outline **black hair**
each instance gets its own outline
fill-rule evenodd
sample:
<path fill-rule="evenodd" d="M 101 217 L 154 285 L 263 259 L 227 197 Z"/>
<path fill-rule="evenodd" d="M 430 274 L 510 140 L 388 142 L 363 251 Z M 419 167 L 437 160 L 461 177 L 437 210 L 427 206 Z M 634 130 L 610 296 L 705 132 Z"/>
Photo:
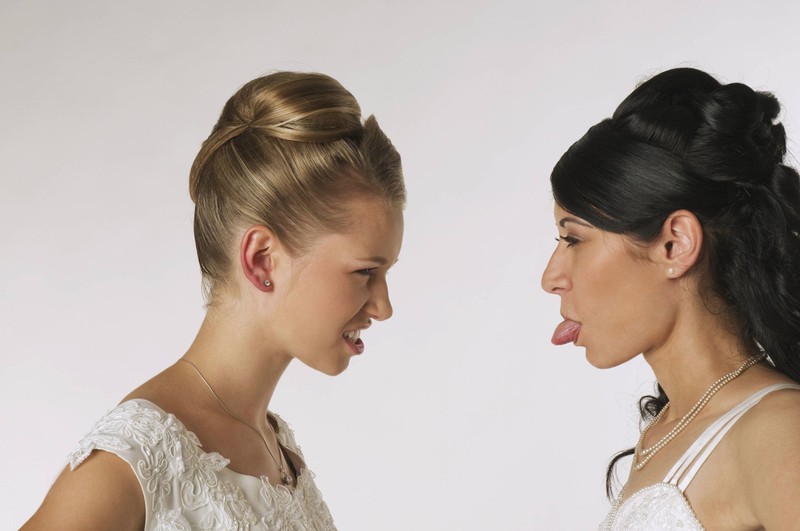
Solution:
<path fill-rule="evenodd" d="M 737 329 L 746 345 L 763 348 L 778 371 L 800 382 L 800 177 L 796 170 L 784 164 L 786 145 L 785 129 L 777 120 L 781 105 L 771 93 L 755 91 L 741 83 L 722 84 L 704 72 L 689 68 L 676 68 L 657 75 L 640 85 L 619 106 L 611 117 L 595 125 L 563 155 L 550 175 L 554 198 L 562 208 L 587 220 L 601 230 L 624 234 L 641 243 L 653 242 L 670 213 L 683 208 L 692 212 L 703 226 L 704 249 L 696 267 L 702 272 L 702 293 L 711 295 Z M 669 400 L 659 384 L 655 396 L 644 396 L 638 403 L 643 422 L 656 416 Z M 634 453 L 631 448 L 613 456 L 606 473 L 606 492 L 611 498 L 614 467 L 621 458 Z"/>

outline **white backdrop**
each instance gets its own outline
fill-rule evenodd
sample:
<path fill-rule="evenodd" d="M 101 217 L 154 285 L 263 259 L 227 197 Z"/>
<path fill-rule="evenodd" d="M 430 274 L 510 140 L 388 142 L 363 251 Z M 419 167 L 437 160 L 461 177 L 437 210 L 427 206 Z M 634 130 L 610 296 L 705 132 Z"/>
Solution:
<path fill-rule="evenodd" d="M 367 352 L 339 377 L 329 378 L 298 364 L 290 367 L 271 405 L 291 423 L 341 530 L 566 530 L 591 528 L 604 517 L 603 473 L 610 454 L 635 442 L 634 398 L 651 389 L 651 372 L 640 360 L 606 372 L 589 367 L 580 349 L 551 347 L 548 339 L 559 320 L 557 299 L 539 290 L 539 276 L 555 244 L 548 175 L 561 153 L 593 124 L 608 115 L 639 80 L 666 68 L 685 64 L 777 93 L 785 105 L 789 137 L 800 139 L 800 71 L 797 67 L 800 2 L 720 1 L 389 1 L 77 2 L 1 0 L 0 7 L 0 363 L 2 410 L 0 528 L 16 528 L 36 509 L 68 453 L 92 424 L 128 391 L 175 360 L 189 344 L 204 314 L 191 231 L 192 206 L 186 189 L 189 165 L 227 98 L 246 80 L 277 69 L 324 71 L 340 80 L 379 121 L 402 153 L 409 194 L 404 249 L 390 280 L 396 317 L 366 334 Z"/>

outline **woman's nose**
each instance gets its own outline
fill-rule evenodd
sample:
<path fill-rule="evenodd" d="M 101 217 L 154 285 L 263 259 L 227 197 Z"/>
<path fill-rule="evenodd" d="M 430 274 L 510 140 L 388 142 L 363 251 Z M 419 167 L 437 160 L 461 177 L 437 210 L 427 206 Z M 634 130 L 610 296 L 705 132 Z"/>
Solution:
<path fill-rule="evenodd" d="M 384 281 L 373 287 L 370 298 L 365 308 L 368 315 L 373 319 L 377 321 L 381 321 L 389 319 L 393 313 L 393 308 L 389 296 L 387 283 Z"/>
<path fill-rule="evenodd" d="M 549 293 L 560 295 L 562 291 L 569 289 L 570 284 L 564 270 L 564 265 L 559 255 L 559 251 L 557 248 L 552 255 L 542 275 L 541 282 L 542 289 Z"/>

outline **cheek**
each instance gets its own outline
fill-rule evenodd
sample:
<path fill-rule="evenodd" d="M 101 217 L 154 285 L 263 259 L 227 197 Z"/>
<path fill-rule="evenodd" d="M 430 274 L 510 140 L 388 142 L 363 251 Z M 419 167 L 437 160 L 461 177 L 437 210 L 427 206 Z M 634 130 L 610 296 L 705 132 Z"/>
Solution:
<path fill-rule="evenodd" d="M 634 271 L 627 271 L 623 269 L 611 269 L 614 273 L 607 275 L 603 281 L 597 283 L 597 292 L 593 302 L 594 312 L 601 322 L 612 328 L 612 332 L 619 333 L 625 332 L 641 319 L 645 319 L 654 300 L 649 294 L 651 288 L 646 281 L 636 276 Z"/>
<path fill-rule="evenodd" d="M 595 289 L 588 301 L 586 324 L 587 358 L 592 365 L 599 367 L 608 367 L 618 365 L 659 344 L 669 332 L 674 315 L 669 293 L 664 290 L 664 284 L 654 277 L 650 268 L 643 264 L 628 265 L 609 270 L 615 273 L 606 275 L 595 283 Z"/>
<path fill-rule="evenodd" d="M 300 311 L 302 322 L 308 322 L 313 315 L 322 327 L 327 324 L 336 327 L 342 326 L 351 320 L 367 300 L 368 296 L 366 281 L 358 277 L 352 277 L 345 275 L 333 275 L 326 277 L 319 277 L 308 283 L 304 288 L 305 297 Z"/>

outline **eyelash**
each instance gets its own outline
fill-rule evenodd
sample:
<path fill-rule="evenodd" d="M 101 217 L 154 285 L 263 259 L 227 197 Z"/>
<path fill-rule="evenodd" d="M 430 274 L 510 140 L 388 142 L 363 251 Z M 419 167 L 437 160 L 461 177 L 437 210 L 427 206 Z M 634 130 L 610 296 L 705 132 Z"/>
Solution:
<path fill-rule="evenodd" d="M 563 241 L 567 243 L 567 247 L 570 247 L 580 242 L 579 241 L 578 239 L 568 235 L 566 236 L 560 236 L 555 240 L 558 242 L 563 240 Z"/>
<path fill-rule="evenodd" d="M 356 273 L 365 276 L 372 276 L 375 270 L 375 268 L 366 268 L 368 269 L 364 269 L 356 271 Z"/>

